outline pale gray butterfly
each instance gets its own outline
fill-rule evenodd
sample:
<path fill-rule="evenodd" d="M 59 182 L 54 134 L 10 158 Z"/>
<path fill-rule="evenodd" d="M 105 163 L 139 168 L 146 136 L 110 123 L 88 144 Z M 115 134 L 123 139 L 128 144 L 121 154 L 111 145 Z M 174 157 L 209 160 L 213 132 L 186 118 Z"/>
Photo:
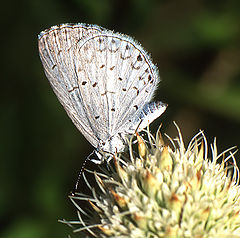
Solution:
<path fill-rule="evenodd" d="M 162 114 L 165 110 L 167 105 L 161 102 L 150 102 L 160 80 L 157 68 L 151 61 L 150 57 L 140 44 L 135 41 L 131 37 L 110 31 L 96 25 L 81 24 L 64 24 L 52 27 L 40 33 L 38 38 L 40 43 L 38 43 L 40 56 L 46 75 L 52 87 L 60 102 L 75 125 L 91 144 L 99 151 L 103 151 L 111 153 L 118 152 L 122 152 L 126 146 L 126 139 L 130 133 L 134 133 L 136 129 L 140 131 Z"/>

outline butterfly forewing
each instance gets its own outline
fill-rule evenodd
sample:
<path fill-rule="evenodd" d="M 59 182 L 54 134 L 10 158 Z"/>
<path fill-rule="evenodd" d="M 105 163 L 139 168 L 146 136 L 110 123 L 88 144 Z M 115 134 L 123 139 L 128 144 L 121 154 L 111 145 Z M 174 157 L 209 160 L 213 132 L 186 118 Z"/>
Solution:
<path fill-rule="evenodd" d="M 94 133 L 89 122 L 80 93 L 78 89 L 79 88 L 77 76 L 75 69 L 74 60 L 77 48 L 77 44 L 85 37 L 101 32 L 101 28 L 94 26 L 88 26 L 84 24 L 70 25 L 64 24 L 66 25 L 55 26 L 39 34 L 39 51 L 46 75 L 49 80 L 51 85 L 59 100 L 64 107 L 67 113 L 76 126 L 93 146 L 97 147 L 98 143 L 98 139 Z"/>

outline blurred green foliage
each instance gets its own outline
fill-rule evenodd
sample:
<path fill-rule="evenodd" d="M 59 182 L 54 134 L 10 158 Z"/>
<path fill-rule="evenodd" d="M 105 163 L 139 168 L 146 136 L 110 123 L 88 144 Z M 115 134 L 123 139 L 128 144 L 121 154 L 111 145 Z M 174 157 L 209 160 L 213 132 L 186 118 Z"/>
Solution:
<path fill-rule="evenodd" d="M 27 0 L 25 1 L 5 1 L 1 8 L 1 90 L 1 112 L 0 123 L 1 127 L 0 156 L 0 221 L 1 227 L 0 238 L 42 238 L 65 237 L 71 233 L 71 229 L 59 223 L 58 218 L 76 219 L 76 211 L 67 196 L 72 190 L 83 160 L 93 149 L 73 125 L 54 95 L 46 78 L 38 55 L 37 36 L 39 32 L 55 24 L 71 22 L 82 22 L 100 25 L 106 28 L 130 35 L 139 41 L 152 56 L 154 62 L 158 65 L 162 81 L 155 98 L 169 104 L 167 111 L 152 127 L 153 132 L 162 121 L 163 131 L 174 137 L 176 133 L 172 121 L 176 121 L 181 129 L 186 142 L 202 128 L 211 142 L 216 135 L 220 153 L 232 145 L 240 146 L 240 13 L 240 0 L 197 1 L 117 0 L 40 0 Z"/>

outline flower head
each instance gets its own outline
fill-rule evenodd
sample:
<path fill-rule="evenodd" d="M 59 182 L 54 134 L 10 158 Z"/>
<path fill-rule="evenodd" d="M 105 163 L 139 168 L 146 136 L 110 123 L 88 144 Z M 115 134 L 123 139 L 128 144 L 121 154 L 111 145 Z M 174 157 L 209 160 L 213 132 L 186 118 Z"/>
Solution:
<path fill-rule="evenodd" d="M 155 138 L 147 131 L 148 143 L 137 133 L 138 153 L 134 152 L 132 142 L 129 142 L 129 157 L 118 154 L 114 155 L 113 165 L 106 171 L 101 173 L 92 171 L 98 188 L 90 186 L 87 176 L 83 176 L 91 191 L 91 196 L 78 193 L 70 197 L 78 209 L 79 221 L 63 221 L 70 225 L 74 225 L 75 232 L 83 230 L 96 237 L 130 237 L 134 238 L 157 237 L 194 237 L 198 238 L 209 237 L 240 237 L 240 188 L 238 184 L 239 175 L 234 156 L 231 149 L 217 155 L 216 140 L 211 147 L 211 153 L 208 157 L 207 149 L 208 145 L 204 134 L 200 131 L 191 141 L 186 150 L 178 127 L 178 137 L 174 140 L 167 136 L 170 146 L 164 142 L 159 131 Z M 92 210 L 87 212 L 77 203 L 83 200 L 87 201 Z"/>

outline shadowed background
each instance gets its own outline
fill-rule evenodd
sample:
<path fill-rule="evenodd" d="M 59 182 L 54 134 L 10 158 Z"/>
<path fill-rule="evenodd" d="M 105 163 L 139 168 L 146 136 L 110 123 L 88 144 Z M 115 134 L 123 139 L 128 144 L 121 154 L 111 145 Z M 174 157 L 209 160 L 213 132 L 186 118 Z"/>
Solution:
<path fill-rule="evenodd" d="M 219 152 L 235 145 L 240 147 L 240 12 L 240 4 L 239 0 L 221 1 L 194 1 L 120 0 L 72 0 L 66 1 L 46 0 L 5 1 L 1 9 L 1 110 L 0 123 L 1 127 L 0 156 L 0 238 L 40 238 L 67 237 L 71 229 L 57 222 L 58 218 L 77 219 L 76 210 L 67 197 L 74 185 L 82 162 L 93 149 L 90 145 L 74 126 L 55 96 L 46 78 L 38 55 L 37 36 L 39 32 L 56 24 L 71 22 L 82 22 L 100 25 L 106 28 L 129 35 L 137 39 L 152 56 L 160 71 L 161 81 L 155 98 L 169 104 L 168 110 L 150 128 L 154 132 L 160 123 L 163 123 L 162 131 L 173 137 L 177 134 L 172 121 L 176 121 L 181 128 L 186 145 L 194 134 L 203 129 L 210 143 L 216 136 Z M 239 153 L 235 156 L 239 160 Z"/>

